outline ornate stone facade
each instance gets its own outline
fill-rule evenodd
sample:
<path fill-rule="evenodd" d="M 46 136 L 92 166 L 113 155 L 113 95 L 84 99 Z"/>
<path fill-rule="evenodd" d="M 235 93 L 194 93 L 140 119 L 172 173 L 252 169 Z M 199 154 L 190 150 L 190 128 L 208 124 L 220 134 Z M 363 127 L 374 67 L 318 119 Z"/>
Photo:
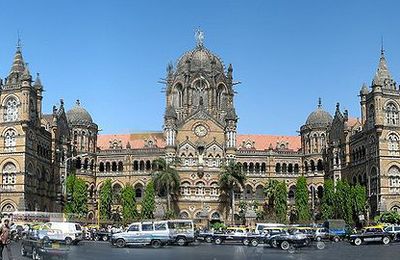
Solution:
<path fill-rule="evenodd" d="M 360 95 L 362 112 L 361 120 L 349 118 L 347 111 L 342 113 L 338 105 L 334 118 L 322 108 L 321 101 L 300 129 L 300 136 L 244 135 L 237 133 L 238 117 L 234 106 L 235 85 L 232 64 L 226 68 L 221 59 L 205 47 L 202 34 L 198 34 L 198 40 L 194 49 L 183 54 L 174 65 L 167 65 L 165 111 L 162 131 L 158 132 L 106 135 L 98 135 L 98 126 L 79 102 L 65 114 L 62 100 L 59 108 L 54 107 L 52 115 L 43 115 L 41 110 L 42 88 L 39 77 L 33 82 L 18 47 L 9 77 L 2 82 L 0 97 L 3 113 L 0 124 L 3 141 L 0 145 L 2 182 L 0 198 L 2 210 L 61 210 L 55 203 L 55 194 L 61 190 L 65 172 L 75 169 L 77 175 L 85 179 L 89 192 L 89 219 L 94 219 L 97 214 L 95 204 L 99 190 L 105 179 L 111 178 L 114 192 L 118 193 L 128 182 L 134 186 L 137 202 L 141 201 L 145 187 L 154 169 L 153 161 L 160 157 L 168 159 L 179 158 L 180 163 L 177 169 L 181 179 L 181 187 L 176 199 L 176 208 L 181 218 L 220 220 L 230 219 L 223 207 L 219 194 L 218 179 L 222 164 L 233 158 L 247 176 L 245 187 L 235 189 L 237 213 L 239 200 L 264 202 L 263 191 L 270 179 L 284 181 L 288 188 L 289 213 L 293 206 L 297 178 L 302 175 L 306 176 L 310 193 L 310 206 L 317 211 L 323 191 L 324 178 L 331 177 L 337 180 L 342 178 L 367 185 L 373 212 L 398 208 L 400 197 L 399 139 L 399 115 L 400 93 L 388 70 L 383 52 L 371 89 L 363 85 Z M 162 207 L 164 201 L 161 197 L 158 201 Z M 115 201 L 115 211 L 121 206 Z"/>

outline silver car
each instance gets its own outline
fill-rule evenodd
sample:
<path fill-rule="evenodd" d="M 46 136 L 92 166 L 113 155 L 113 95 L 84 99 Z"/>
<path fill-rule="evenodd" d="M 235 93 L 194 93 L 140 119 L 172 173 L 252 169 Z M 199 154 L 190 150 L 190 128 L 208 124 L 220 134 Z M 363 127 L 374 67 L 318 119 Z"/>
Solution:
<path fill-rule="evenodd" d="M 172 242 L 172 239 L 169 234 L 164 232 L 165 227 L 159 224 L 155 224 L 152 222 L 136 222 L 138 223 L 133 223 L 128 227 L 127 231 L 118 233 L 112 235 L 111 240 L 112 245 L 114 245 L 120 248 L 124 247 L 128 245 L 141 245 L 143 246 L 150 245 L 154 248 L 158 248 Z"/>

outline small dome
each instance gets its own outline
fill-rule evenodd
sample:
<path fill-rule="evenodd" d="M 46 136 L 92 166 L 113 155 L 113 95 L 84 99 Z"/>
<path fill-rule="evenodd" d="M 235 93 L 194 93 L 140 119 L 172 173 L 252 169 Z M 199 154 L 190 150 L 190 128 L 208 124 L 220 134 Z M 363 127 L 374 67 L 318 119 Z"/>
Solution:
<path fill-rule="evenodd" d="M 183 54 L 179 59 L 177 63 L 177 70 L 184 70 L 187 65 L 185 64 L 190 63 L 190 70 L 195 71 L 201 69 L 209 71 L 213 69 L 215 70 L 224 71 L 224 66 L 222 62 L 218 56 L 214 54 L 206 48 L 202 46 L 197 46 L 196 48 Z"/>
<path fill-rule="evenodd" d="M 321 100 L 319 100 L 319 103 L 317 109 L 311 113 L 308 117 L 306 121 L 306 125 L 311 126 L 321 126 L 325 127 L 332 123 L 333 119 L 331 115 L 329 113 L 322 109 Z"/>
<path fill-rule="evenodd" d="M 82 107 L 81 108 L 80 103 L 78 99 L 76 102 L 76 105 L 66 113 L 67 118 L 69 123 L 73 125 L 83 125 L 92 124 L 93 122 L 91 115 Z"/>
<path fill-rule="evenodd" d="M 360 89 L 360 94 L 363 95 L 367 95 L 369 92 L 369 90 L 366 84 L 364 83 L 362 86 L 361 91 Z"/>

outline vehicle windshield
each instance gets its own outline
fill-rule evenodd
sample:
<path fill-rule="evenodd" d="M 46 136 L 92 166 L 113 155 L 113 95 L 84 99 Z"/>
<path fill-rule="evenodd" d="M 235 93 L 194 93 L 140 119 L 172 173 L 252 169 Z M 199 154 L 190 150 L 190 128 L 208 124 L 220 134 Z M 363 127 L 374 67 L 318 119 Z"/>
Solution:
<path fill-rule="evenodd" d="M 172 222 L 168 222 L 168 228 L 174 230 L 190 230 L 194 227 L 193 226 L 191 222 L 174 222 L 170 221 Z"/>

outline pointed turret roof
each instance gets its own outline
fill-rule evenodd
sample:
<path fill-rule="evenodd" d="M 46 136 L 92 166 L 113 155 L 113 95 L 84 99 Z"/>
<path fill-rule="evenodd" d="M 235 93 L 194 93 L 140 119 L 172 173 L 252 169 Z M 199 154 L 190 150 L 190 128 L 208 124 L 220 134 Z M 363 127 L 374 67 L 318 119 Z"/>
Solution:
<path fill-rule="evenodd" d="M 35 81 L 34 86 L 37 87 L 42 87 L 42 84 L 40 78 L 40 74 L 38 73 L 37 72 Z"/>
<path fill-rule="evenodd" d="M 378 67 L 373 80 L 372 82 L 372 86 L 382 86 L 383 88 L 392 89 L 396 87 L 396 84 L 392 77 L 390 72 L 388 68 L 387 62 L 385 56 L 385 52 L 383 48 L 382 48 L 379 62 Z"/>
<path fill-rule="evenodd" d="M 10 71 L 10 75 L 14 73 L 22 74 L 25 70 L 25 63 L 23 59 L 20 43 L 17 46 L 16 54 L 15 52 L 13 63 Z"/>

